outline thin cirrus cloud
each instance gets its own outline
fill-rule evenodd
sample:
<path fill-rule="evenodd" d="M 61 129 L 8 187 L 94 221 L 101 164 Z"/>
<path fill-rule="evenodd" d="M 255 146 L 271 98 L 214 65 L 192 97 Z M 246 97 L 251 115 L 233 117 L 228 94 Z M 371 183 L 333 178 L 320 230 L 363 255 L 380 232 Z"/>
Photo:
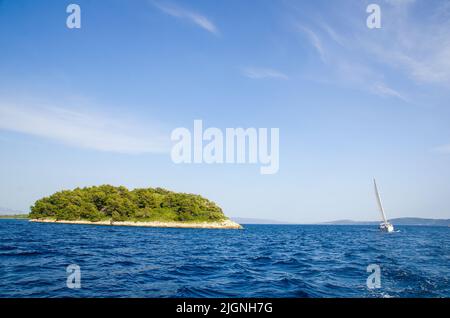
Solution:
<path fill-rule="evenodd" d="M 151 1 L 150 3 L 163 12 L 173 17 L 186 20 L 211 33 L 216 35 L 219 34 L 218 29 L 212 21 L 203 15 L 185 8 L 183 8 L 177 5 L 169 3 L 157 1 Z"/>
<path fill-rule="evenodd" d="M 385 83 L 381 82 L 374 82 L 370 87 L 371 92 L 377 95 L 387 97 L 394 97 L 399 99 L 405 102 L 409 102 L 409 99 L 403 94 L 392 88 L 387 86 Z"/>
<path fill-rule="evenodd" d="M 425 16 L 420 7 L 416 5 L 416 1 L 410 0 L 391 0 L 387 3 L 392 5 L 391 10 L 385 10 L 383 21 L 385 30 L 383 42 L 367 39 L 362 42 L 363 48 L 372 53 L 380 62 L 402 71 L 411 80 L 419 84 L 437 85 L 446 87 L 450 87 L 450 2 L 446 1 L 430 8 Z"/>
<path fill-rule="evenodd" d="M 296 30 L 305 36 L 318 55 L 321 61 L 329 70 L 326 81 L 333 81 L 341 85 L 356 87 L 369 93 L 383 97 L 393 97 L 408 102 L 409 99 L 402 93 L 387 84 L 384 78 L 378 70 L 374 70 L 371 66 L 362 62 L 348 54 L 347 50 L 351 48 L 351 44 L 347 45 L 342 39 L 345 38 L 327 24 L 321 23 L 317 31 L 303 25 L 296 24 Z M 333 40 L 334 45 L 329 45 L 329 41 L 325 41 L 325 38 Z M 327 47 L 326 43 L 331 47 Z"/>
<path fill-rule="evenodd" d="M 379 96 L 398 99 L 409 104 L 427 103 L 428 97 L 437 90 L 447 91 L 450 86 L 450 2 L 444 1 L 424 9 L 417 0 L 386 0 L 381 3 L 382 13 L 382 29 L 368 29 L 365 24 L 364 15 L 358 14 L 352 19 L 350 15 L 334 16 L 325 22 L 319 18 L 312 21 L 297 17 L 303 14 L 297 10 L 294 19 L 294 29 L 305 38 L 318 57 L 319 62 L 325 67 L 328 76 L 326 80 L 337 85 L 345 85 L 358 88 Z M 430 149 L 435 153 L 450 154 L 450 143 Z"/>
<path fill-rule="evenodd" d="M 320 37 L 313 31 L 307 27 L 306 27 L 302 25 L 298 24 L 297 27 L 299 31 L 304 33 L 307 37 L 311 44 L 315 49 L 319 55 L 321 60 L 325 63 L 326 63 L 326 55 L 325 51 L 324 46 Z"/>
<path fill-rule="evenodd" d="M 431 149 L 435 152 L 441 153 L 444 154 L 450 154 L 450 144 L 446 144 L 448 145 L 443 145 L 436 147 L 433 149 Z"/>
<path fill-rule="evenodd" d="M 161 132 L 137 129 L 135 125 L 124 124 L 122 120 L 105 116 L 101 114 L 96 114 L 85 112 L 77 112 L 62 108 L 54 107 L 27 106 L 2 103 L 0 107 L 0 129 L 31 135 L 60 142 L 66 145 L 93 150 L 126 154 L 163 153 L 168 152 L 170 143 L 167 136 Z"/>
<path fill-rule="evenodd" d="M 285 74 L 277 70 L 268 68 L 263 68 L 247 67 L 242 70 L 242 74 L 247 77 L 253 79 L 277 79 L 286 80 L 290 78 Z"/>
<path fill-rule="evenodd" d="M 411 93 L 406 94 L 393 86 L 405 85 L 416 86 L 426 84 L 444 88 L 450 86 L 450 2 L 443 2 L 435 7 L 430 7 L 430 11 L 425 16 L 414 0 L 386 0 L 381 4 L 382 10 L 382 29 L 368 29 L 365 24 L 365 18 L 364 14 L 341 16 L 337 15 L 325 22 L 318 18 L 308 23 L 304 22 L 304 14 L 296 10 L 298 16 L 294 17 L 294 29 L 304 37 L 315 50 L 320 60 L 328 69 L 328 74 L 333 74 L 326 80 L 333 80 L 339 84 L 346 84 L 360 88 L 377 95 L 396 98 L 408 102 L 412 101 Z"/>

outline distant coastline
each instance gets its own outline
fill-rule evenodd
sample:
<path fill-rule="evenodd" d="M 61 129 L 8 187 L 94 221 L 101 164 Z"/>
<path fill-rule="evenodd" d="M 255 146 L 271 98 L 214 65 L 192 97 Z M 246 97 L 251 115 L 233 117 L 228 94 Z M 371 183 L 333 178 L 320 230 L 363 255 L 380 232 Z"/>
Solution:
<path fill-rule="evenodd" d="M 268 219 L 253 218 L 235 217 L 230 217 L 231 220 L 237 223 L 242 224 L 252 224 L 265 225 L 263 224 L 270 225 L 281 225 L 286 224 L 284 225 L 292 224 L 296 224 L 294 223 L 276 220 Z"/>
<path fill-rule="evenodd" d="M 236 224 L 241 228 L 242 228 L 241 224 L 256 225 L 340 225 L 357 225 L 361 226 L 368 225 L 372 226 L 381 223 L 378 221 L 366 221 L 340 220 L 318 223 L 291 223 L 280 221 L 267 219 L 249 218 L 231 217 L 226 221 Z M 161 223 L 167 224 L 168 225 L 163 227 L 187 227 L 204 228 L 204 224 L 211 224 L 211 228 L 223 228 L 217 225 L 223 223 L 222 221 L 208 222 L 191 222 L 153 221 L 146 221 L 132 220 L 130 221 L 121 222 L 115 221 L 115 225 L 121 225 L 121 223 L 131 223 L 131 226 L 140 226 L 159 227 Z M 396 218 L 389 220 L 395 225 L 406 226 L 404 225 L 419 226 L 427 226 L 450 227 L 450 219 L 436 219 L 426 218 L 405 217 L 401 218 Z M 80 224 L 86 224 L 111 225 L 109 220 L 101 220 L 98 222 L 92 222 L 88 220 L 69 221 L 59 220 L 57 223 Z M 15 214 L 1 215 L 0 213 L 0 219 L 15 219 L 22 220 L 31 219 L 31 221 L 36 222 L 41 221 L 36 219 L 30 218 L 28 214 Z M 41 222 L 50 223 L 55 223 L 55 219 L 45 219 Z M 136 224 L 134 223 L 140 223 L 144 225 Z M 183 225 L 188 223 L 188 226 Z"/>
<path fill-rule="evenodd" d="M 0 213 L 0 219 L 28 219 L 28 214 L 11 214 L 1 215 Z"/>
<path fill-rule="evenodd" d="M 171 228 L 187 228 L 210 229 L 243 229 L 243 227 L 239 224 L 230 220 L 226 220 L 214 222 L 172 222 L 150 221 L 113 221 L 109 220 L 99 221 L 77 220 L 66 220 L 44 219 L 30 219 L 29 222 L 44 223 L 71 224 L 91 225 L 112 226 L 123 226 L 146 227 Z"/>
<path fill-rule="evenodd" d="M 389 220 L 392 224 L 397 225 L 404 225 L 425 226 L 437 226 L 446 227 L 450 226 L 450 219 L 433 219 L 429 218 L 407 217 L 400 218 L 394 218 Z M 342 220 L 336 220 L 338 221 L 325 222 L 320 224 L 329 225 L 378 225 L 381 221 L 364 221 Z"/>
<path fill-rule="evenodd" d="M 313 223 L 309 223 L 289 222 L 276 220 L 266 219 L 252 218 L 230 217 L 230 219 L 240 224 L 273 225 L 362 225 L 379 225 L 380 221 L 364 221 L 344 220 L 340 220 L 323 222 Z M 402 225 L 425 226 L 436 226 L 445 227 L 450 226 L 450 219 L 435 219 L 429 218 L 407 217 L 402 217 L 400 218 L 394 218 L 389 220 L 395 225 Z"/>

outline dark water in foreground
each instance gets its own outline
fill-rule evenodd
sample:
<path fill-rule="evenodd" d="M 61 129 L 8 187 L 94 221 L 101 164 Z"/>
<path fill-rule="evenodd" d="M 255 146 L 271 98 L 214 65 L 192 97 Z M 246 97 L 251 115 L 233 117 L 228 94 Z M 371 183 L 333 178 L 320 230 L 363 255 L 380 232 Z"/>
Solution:
<path fill-rule="evenodd" d="M 398 233 L 385 234 L 370 226 L 249 225 L 243 230 L 166 229 L 29 223 L 22 220 L 0 220 L 0 297 L 450 297 L 450 228 L 403 226 Z M 81 289 L 69 289 L 66 285 L 67 277 L 66 268 L 70 263 L 81 266 Z M 366 280 L 369 274 L 365 270 L 369 264 L 378 264 L 381 268 L 381 288 L 372 290 L 367 289 Z"/>

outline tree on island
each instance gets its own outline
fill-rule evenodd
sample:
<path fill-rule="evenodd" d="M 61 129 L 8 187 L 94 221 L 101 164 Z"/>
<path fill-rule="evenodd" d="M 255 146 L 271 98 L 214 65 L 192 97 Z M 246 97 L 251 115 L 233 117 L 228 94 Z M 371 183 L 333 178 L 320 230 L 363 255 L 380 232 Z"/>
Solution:
<path fill-rule="evenodd" d="M 102 185 L 61 191 L 37 201 L 31 208 L 30 218 L 35 219 L 78 220 L 101 221 L 105 220 L 120 221 L 159 221 L 168 222 L 173 221 L 180 222 L 207 222 L 222 221 L 227 219 L 219 206 L 205 198 L 198 195 L 182 193 L 177 193 L 160 188 L 135 189 L 131 191 L 122 186 L 116 187 L 109 185 Z"/>

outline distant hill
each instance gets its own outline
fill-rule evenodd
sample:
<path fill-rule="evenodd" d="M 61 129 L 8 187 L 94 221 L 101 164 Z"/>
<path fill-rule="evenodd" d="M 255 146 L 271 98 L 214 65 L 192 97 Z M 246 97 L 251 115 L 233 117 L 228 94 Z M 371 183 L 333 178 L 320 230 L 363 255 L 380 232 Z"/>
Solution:
<path fill-rule="evenodd" d="M 22 214 L 6 215 L 0 214 L 0 219 L 26 219 L 28 218 L 28 214 Z"/>
<path fill-rule="evenodd" d="M 450 219 L 432 219 L 426 218 L 406 217 L 401 218 L 396 218 L 388 220 L 394 225 L 407 225 L 430 226 L 443 226 L 445 227 L 450 226 Z M 364 221 L 342 220 L 336 220 L 338 221 L 326 222 L 321 224 L 345 225 L 376 225 L 380 223 L 380 221 Z"/>
<path fill-rule="evenodd" d="M 425 218 L 406 217 L 402 218 L 396 218 L 388 220 L 395 225 L 406 225 L 429 226 L 441 226 L 445 227 L 450 226 L 450 219 L 433 219 Z M 290 222 L 286 222 L 268 219 L 248 218 L 235 217 L 231 217 L 230 219 L 240 224 L 299 224 L 301 223 Z M 321 223 L 319 224 L 342 225 L 378 225 L 381 221 L 357 221 L 345 219 L 334 221 Z"/>
<path fill-rule="evenodd" d="M 0 207 L 0 216 L 3 215 L 15 215 L 26 214 L 28 213 L 23 211 L 11 209 L 3 207 Z"/>
<path fill-rule="evenodd" d="M 232 217 L 230 219 L 237 223 L 242 224 L 293 224 L 291 223 L 285 222 L 267 219 L 250 218 Z"/>

